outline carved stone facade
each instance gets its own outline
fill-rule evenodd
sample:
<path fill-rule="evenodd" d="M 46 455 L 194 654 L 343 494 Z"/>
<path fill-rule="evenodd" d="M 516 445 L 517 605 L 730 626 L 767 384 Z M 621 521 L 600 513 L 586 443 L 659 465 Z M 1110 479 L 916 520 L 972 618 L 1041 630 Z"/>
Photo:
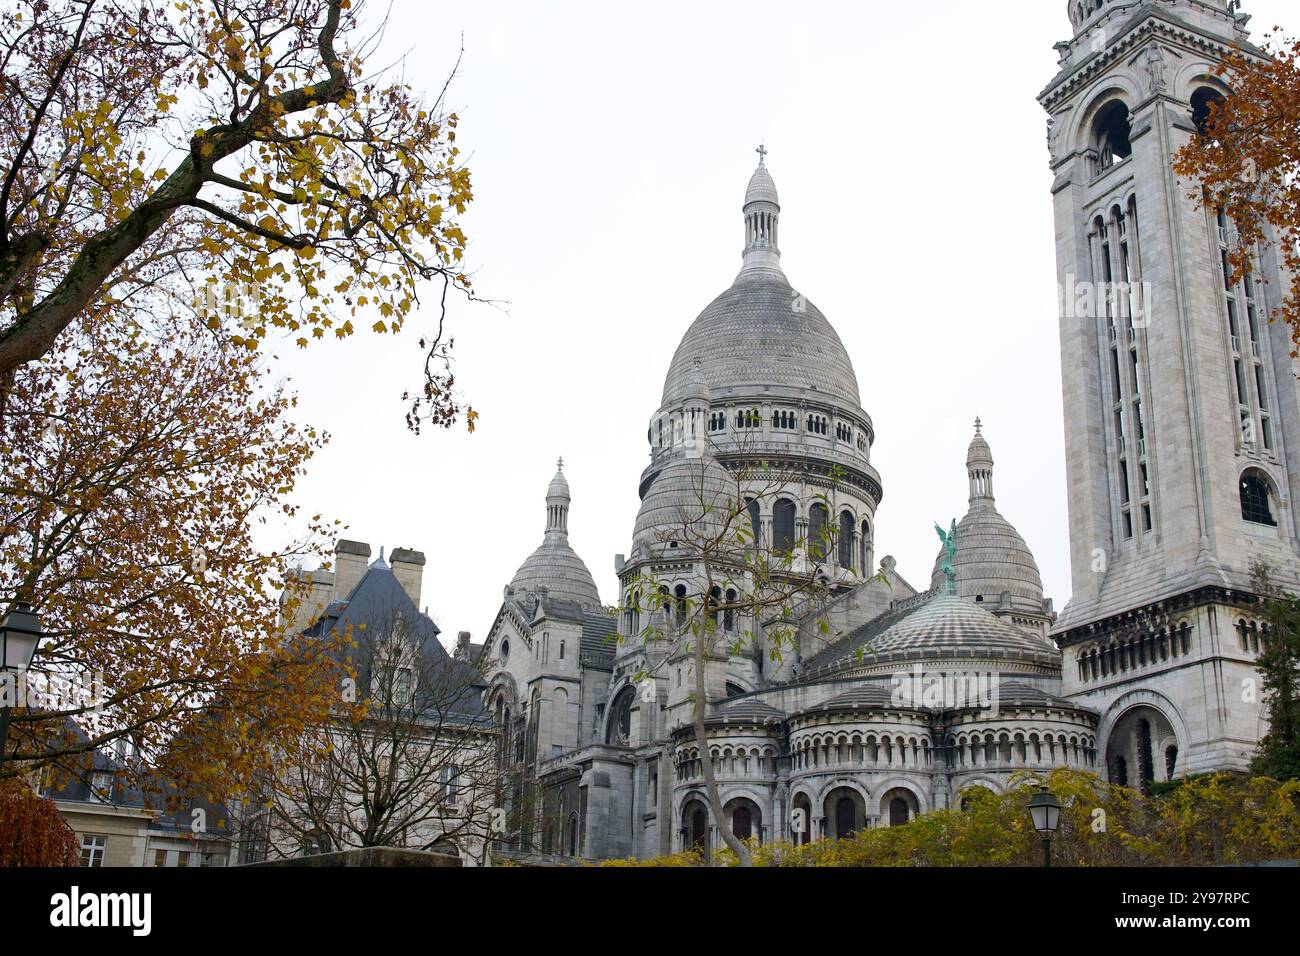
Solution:
<path fill-rule="evenodd" d="M 1193 204 L 1171 170 L 1174 154 L 1195 135 L 1209 103 L 1229 93 L 1214 70 L 1234 45 L 1253 52 L 1245 28 L 1248 17 L 1224 0 L 1092 0 L 1070 4 L 1075 36 L 1064 46 L 1061 71 L 1038 97 L 1060 134 L 1052 165 L 1062 309 L 1061 333 L 1073 594 L 1053 632 L 1065 654 L 1064 695 L 1098 712 L 1105 767 L 1112 779 L 1136 783 L 1166 774 L 1245 767 L 1264 728 L 1251 640 L 1251 570 L 1257 560 L 1271 565 L 1278 583 L 1293 589 L 1300 580 L 1297 516 L 1292 506 L 1300 473 L 1300 409 L 1289 333 L 1267 320 L 1290 281 L 1270 254 L 1260 250 L 1253 277 L 1233 279 L 1224 265 L 1236 239 L 1225 217 Z"/>
<path fill-rule="evenodd" d="M 840 546 L 818 559 L 835 597 L 800 629 L 798 652 L 775 664 L 764 654 L 719 651 L 705 662 L 707 745 L 695 739 L 693 662 L 639 642 L 646 620 L 579 601 L 559 601 L 536 585 L 510 588 L 483 652 L 492 680 L 486 700 L 500 714 L 525 777 L 540 795 L 541 818 L 524 839 L 545 852 L 598 858 L 719 847 L 718 824 L 704 794 L 699 747 L 713 754 L 727 824 L 742 838 L 809 840 L 900 823 L 933 809 L 956 806 L 972 786 L 1003 790 L 1017 772 L 1077 766 L 1140 787 L 1195 771 L 1242 767 L 1263 731 L 1260 707 L 1250 696 L 1261 635 L 1249 582 L 1253 560 L 1267 560 L 1285 586 L 1300 584 L 1294 492 L 1300 473 L 1300 410 L 1287 334 L 1266 319 L 1288 281 L 1268 254 L 1260 257 L 1261 283 L 1225 283 L 1220 264 L 1232 235 L 1215 216 L 1191 205 L 1169 167 L 1218 85 L 1213 67 L 1231 43 L 1246 44 L 1245 17 L 1223 0 L 1075 0 L 1068 6 L 1074 37 L 1057 45 L 1061 71 L 1039 98 L 1046 111 L 1057 225 L 1073 596 L 1058 621 L 1030 548 L 994 502 L 992 450 L 978 422 L 968 453 L 969 511 L 959 524 L 950 580 L 941 554 L 926 592 L 912 588 L 886 556 L 877 581 L 874 526 L 884 487 L 870 460 L 875 428 L 860 401 L 854 367 L 829 321 L 784 275 L 779 257 L 780 196 L 762 158 L 743 202 L 745 249 L 740 275 L 685 331 L 647 435 L 651 450 L 629 556 L 616 562 L 624 592 L 644 576 L 699 587 L 699 557 L 664 533 L 693 493 L 727 483 L 742 464 L 767 461 L 789 480 L 788 501 L 759 503 L 751 517 L 760 543 L 802 542 L 819 522 L 836 521 Z M 594 589 L 583 567 L 566 591 L 587 595 Z M 556 656 L 559 635 L 580 653 Z"/>

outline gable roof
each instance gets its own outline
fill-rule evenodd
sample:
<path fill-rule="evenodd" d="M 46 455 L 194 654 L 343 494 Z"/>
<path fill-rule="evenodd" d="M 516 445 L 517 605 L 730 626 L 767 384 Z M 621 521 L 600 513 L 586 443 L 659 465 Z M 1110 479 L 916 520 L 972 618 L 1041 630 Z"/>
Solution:
<path fill-rule="evenodd" d="M 367 570 L 345 601 L 338 601 L 328 606 L 319 619 L 303 632 L 305 637 L 322 637 L 336 631 L 341 634 L 363 634 L 389 628 L 398 620 L 402 622 L 406 634 L 429 665 L 442 669 L 442 673 L 456 686 L 463 688 L 451 701 L 439 701 L 439 706 L 446 709 L 445 717 L 459 717 L 475 724 L 488 717 L 480 698 L 487 684 L 474 660 L 453 658 L 439 640 L 441 630 L 428 615 L 419 610 L 389 567 L 381 562 L 375 562 Z M 367 686 L 369 677 L 368 654 L 360 644 L 346 652 L 362 686 Z"/>

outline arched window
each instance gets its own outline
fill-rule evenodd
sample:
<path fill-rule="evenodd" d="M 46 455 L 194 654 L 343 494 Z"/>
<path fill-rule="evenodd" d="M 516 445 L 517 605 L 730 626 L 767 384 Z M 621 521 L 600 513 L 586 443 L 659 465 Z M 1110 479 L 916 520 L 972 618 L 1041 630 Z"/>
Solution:
<path fill-rule="evenodd" d="M 1128 786 L 1128 776 L 1127 761 L 1123 756 L 1113 758 L 1111 769 L 1111 778 L 1110 782 L 1122 786 Z"/>
<path fill-rule="evenodd" d="M 752 545 L 756 548 L 761 546 L 761 513 L 760 506 L 757 500 L 753 499 L 747 499 L 747 509 L 750 519 L 752 538 Z"/>
<path fill-rule="evenodd" d="M 1137 751 L 1139 775 L 1139 784 L 1142 792 L 1147 795 L 1150 791 L 1150 785 L 1154 778 L 1154 772 L 1152 746 L 1152 734 L 1150 721 L 1140 718 L 1137 722 Z"/>
<path fill-rule="evenodd" d="M 855 519 L 852 513 L 846 510 L 840 515 L 840 522 L 838 548 L 838 561 L 841 567 L 850 570 L 854 569 L 855 537 L 854 531 Z"/>
<path fill-rule="evenodd" d="M 802 832 L 792 832 L 792 837 L 797 845 L 804 845 L 809 843 L 811 839 L 812 824 L 811 803 L 810 798 L 805 794 L 801 793 L 795 796 L 793 803 L 793 810 L 802 813 Z"/>
<path fill-rule="evenodd" d="M 809 514 L 808 548 L 809 556 L 815 561 L 820 561 L 826 558 L 828 551 L 828 536 L 829 512 L 825 504 L 817 503 L 811 506 Z"/>
<path fill-rule="evenodd" d="M 1095 146 L 1098 157 L 1098 172 L 1105 171 L 1117 163 L 1126 159 L 1132 154 L 1131 138 L 1131 129 L 1128 106 L 1123 102 L 1116 100 L 1106 105 L 1098 114 L 1093 124 Z"/>
<path fill-rule="evenodd" d="M 773 511 L 773 536 L 772 547 L 778 551 L 792 551 L 795 546 L 795 525 L 796 507 L 794 503 L 787 499 L 781 499 L 775 503 Z"/>
<path fill-rule="evenodd" d="M 568 823 L 568 855 L 575 858 L 578 854 L 579 832 L 579 822 L 577 813 L 575 812 L 570 815 Z"/>
<path fill-rule="evenodd" d="M 747 693 L 744 688 L 732 682 L 729 681 L 725 683 L 725 691 L 727 698 L 733 698 Z"/>
<path fill-rule="evenodd" d="M 674 610 L 676 619 L 676 623 L 680 626 L 685 624 L 688 610 L 687 591 L 686 586 L 680 584 L 676 586 L 674 594 Z"/>
<path fill-rule="evenodd" d="M 693 800 L 684 808 L 683 831 L 685 848 L 695 849 L 702 853 L 707 861 L 709 854 L 709 837 L 708 816 L 704 807 L 698 802 Z"/>
<path fill-rule="evenodd" d="M 1210 122 L 1216 110 L 1224 104 L 1225 98 L 1221 92 L 1209 87 L 1201 87 L 1194 92 L 1191 98 L 1191 110 L 1193 122 L 1202 136 L 1208 135 Z"/>
<path fill-rule="evenodd" d="M 903 825 L 909 822 L 910 816 L 910 809 L 906 801 L 900 797 L 896 797 L 889 803 L 889 823 L 890 827 Z"/>
<path fill-rule="evenodd" d="M 736 809 L 733 815 L 732 826 L 734 835 L 741 840 L 748 840 L 752 835 L 752 821 L 750 812 L 747 807 L 741 806 Z"/>
<path fill-rule="evenodd" d="M 856 831 L 856 806 L 854 800 L 847 796 L 842 796 L 837 800 L 835 810 L 836 831 L 837 837 L 842 838 L 853 835 Z"/>
<path fill-rule="evenodd" d="M 852 835 L 865 827 L 866 821 L 866 804 L 860 793 L 850 787 L 839 787 L 827 795 L 823 807 L 826 828 L 824 836 L 834 839 L 841 839 Z M 839 756 L 838 749 L 827 746 L 825 755 L 827 760 Z"/>
<path fill-rule="evenodd" d="M 726 593 L 726 602 L 727 606 L 724 611 L 723 620 L 723 624 L 724 630 L 729 632 L 735 630 L 735 610 L 734 606 L 738 600 L 738 593 L 733 589 L 728 589 Z"/>
<path fill-rule="evenodd" d="M 1240 495 L 1242 516 L 1244 521 L 1276 527 L 1278 523 L 1272 508 L 1271 484 L 1265 474 L 1257 469 L 1249 469 L 1242 476 L 1240 483 Z"/>
<path fill-rule="evenodd" d="M 871 532 L 869 523 L 865 520 L 861 522 L 859 543 L 860 557 L 860 569 L 863 574 L 870 574 L 872 570 L 871 563 Z"/>
<path fill-rule="evenodd" d="M 636 695 L 635 687 L 629 685 L 619 692 L 611 708 L 606 737 L 606 744 L 617 746 L 629 746 L 631 738 L 631 711 Z"/>

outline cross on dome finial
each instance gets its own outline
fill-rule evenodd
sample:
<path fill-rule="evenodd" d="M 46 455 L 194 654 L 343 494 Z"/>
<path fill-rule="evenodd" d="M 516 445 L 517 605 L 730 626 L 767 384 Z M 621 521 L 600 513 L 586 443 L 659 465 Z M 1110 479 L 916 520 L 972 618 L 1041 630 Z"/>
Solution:
<path fill-rule="evenodd" d="M 759 167 L 765 167 L 765 158 L 768 152 L 765 146 L 765 143 L 760 143 L 760 146 L 756 150 L 759 156 Z"/>
<path fill-rule="evenodd" d="M 557 461 L 557 469 L 562 472 L 564 463 L 564 460 L 562 456 L 560 456 Z"/>
<path fill-rule="evenodd" d="M 982 431 L 982 425 L 981 420 L 978 416 L 975 421 L 975 425 L 976 433 L 981 435 Z"/>

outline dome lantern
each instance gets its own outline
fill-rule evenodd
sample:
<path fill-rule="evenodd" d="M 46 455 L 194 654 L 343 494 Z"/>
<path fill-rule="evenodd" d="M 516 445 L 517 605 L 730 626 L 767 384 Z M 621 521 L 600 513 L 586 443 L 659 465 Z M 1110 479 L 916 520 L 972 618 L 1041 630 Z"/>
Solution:
<path fill-rule="evenodd" d="M 993 460 L 990 447 L 982 434 L 982 423 L 978 417 L 975 422 L 976 433 L 968 449 L 967 465 L 970 488 L 969 502 L 972 508 L 995 508 L 995 502 L 992 485 Z"/>
<path fill-rule="evenodd" d="M 757 150 L 759 157 L 759 165 L 752 175 L 747 189 L 744 206 L 745 234 L 746 239 L 741 273 L 742 277 L 752 273 L 774 272 L 781 275 L 778 236 L 780 206 L 775 184 L 765 164 L 766 146 L 760 145 Z"/>
<path fill-rule="evenodd" d="M 569 486 L 563 472 L 563 457 L 557 460 L 557 473 L 549 485 L 546 498 L 547 510 L 547 518 L 546 533 L 549 535 L 553 533 L 567 536 L 567 514 L 571 500 Z"/>

